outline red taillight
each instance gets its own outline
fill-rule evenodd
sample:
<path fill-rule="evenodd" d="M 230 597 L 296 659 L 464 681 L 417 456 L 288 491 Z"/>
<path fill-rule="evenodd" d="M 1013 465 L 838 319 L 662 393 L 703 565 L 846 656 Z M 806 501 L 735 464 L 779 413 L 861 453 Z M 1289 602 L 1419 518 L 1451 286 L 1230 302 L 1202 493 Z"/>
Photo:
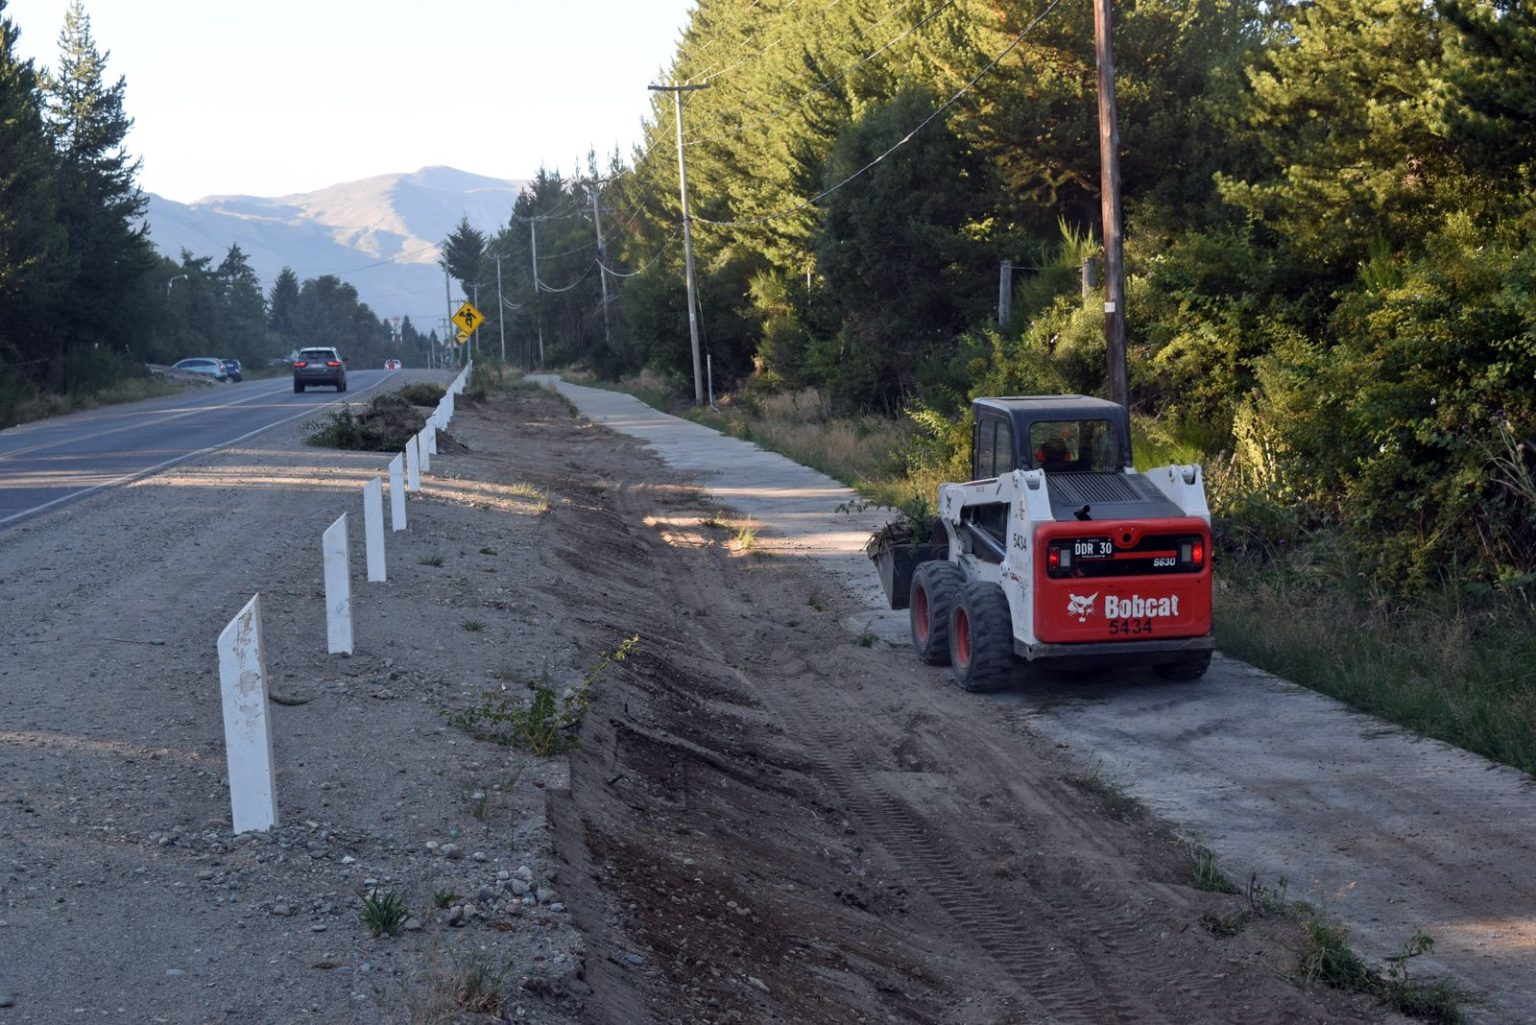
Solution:
<path fill-rule="evenodd" d="M 331 368 L 335 368 L 341 365 L 339 361 L 327 361 L 326 365 Z"/>
<path fill-rule="evenodd" d="M 294 368 L 303 368 L 307 366 L 307 361 L 296 361 L 292 364 Z"/>
<path fill-rule="evenodd" d="M 1193 545 L 1192 560 L 1194 565 L 1198 568 L 1203 566 L 1205 559 L 1205 547 L 1203 539 L 1197 539 Z"/>

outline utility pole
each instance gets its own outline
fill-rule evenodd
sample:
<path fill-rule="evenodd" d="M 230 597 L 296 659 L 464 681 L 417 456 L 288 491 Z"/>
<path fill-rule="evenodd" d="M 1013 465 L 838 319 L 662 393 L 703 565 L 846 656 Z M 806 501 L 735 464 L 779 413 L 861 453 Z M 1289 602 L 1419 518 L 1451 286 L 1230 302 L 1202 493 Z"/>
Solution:
<path fill-rule="evenodd" d="M 1094 15 L 1098 81 L 1098 112 L 1101 162 L 1101 214 L 1105 261 L 1105 329 L 1109 398 L 1129 410 L 1129 397 L 1124 328 L 1124 279 L 1121 213 L 1121 187 L 1118 157 L 1119 142 L 1111 35 L 1111 0 L 1095 0 Z"/>
<path fill-rule="evenodd" d="M 1004 259 L 1000 264 L 998 309 L 997 316 L 998 324 L 1003 327 L 1007 326 L 1012 317 L 1011 309 L 1013 274 L 1013 264 L 1011 259 Z"/>
<path fill-rule="evenodd" d="M 609 320 L 607 274 L 605 263 L 605 255 L 600 216 L 600 208 L 598 194 L 598 179 L 593 179 L 592 204 L 597 246 L 597 254 L 600 277 L 603 319 L 605 332 L 605 343 L 611 352 L 612 345 Z"/>
<path fill-rule="evenodd" d="M 688 197 L 682 121 L 682 96 L 684 92 L 707 88 L 709 83 L 671 86 L 652 85 L 648 87 L 651 91 L 670 92 L 674 94 L 677 148 L 685 248 L 685 263 L 689 325 L 692 348 L 696 405 L 704 405 L 701 351 L 697 311 L 695 275 L 691 233 L 691 220 Z"/>
<path fill-rule="evenodd" d="M 495 258 L 497 275 L 498 313 L 498 324 L 500 340 L 500 354 L 501 362 L 505 365 L 506 357 L 505 332 L 505 306 L 502 292 L 501 255 L 497 254 Z"/>
<path fill-rule="evenodd" d="M 535 317 L 537 328 L 538 354 L 538 368 L 542 370 L 544 357 L 544 341 L 542 331 L 542 312 L 541 285 L 538 273 L 537 241 L 536 236 L 537 219 L 530 219 L 531 245 L 531 265 L 534 289 Z"/>

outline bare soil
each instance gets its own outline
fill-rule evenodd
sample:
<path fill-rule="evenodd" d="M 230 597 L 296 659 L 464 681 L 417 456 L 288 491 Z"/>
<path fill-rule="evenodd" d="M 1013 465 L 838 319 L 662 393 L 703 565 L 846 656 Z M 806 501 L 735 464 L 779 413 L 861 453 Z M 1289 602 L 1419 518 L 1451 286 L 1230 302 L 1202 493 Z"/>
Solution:
<path fill-rule="evenodd" d="M 1085 765 L 912 657 L 846 625 L 851 607 L 803 560 L 763 539 L 744 546 L 736 522 L 633 442 L 573 418 L 556 397 L 517 390 L 463 404 L 404 533 L 388 535 L 390 582 L 362 583 L 359 486 L 384 466 L 381 456 L 307 449 L 294 430 L 63 509 L 0 536 L 0 1021 L 332 1022 L 1279 1023 L 1396 1021 L 1371 1002 L 1297 981 L 1298 927 L 1257 900 L 1196 889 L 1190 850 Z M 254 592 L 263 594 L 282 825 L 269 836 L 231 836 L 213 641 L 223 626 Z M 576 751 L 542 759 L 465 735 L 442 716 L 543 680 L 570 689 L 631 634 L 636 653 L 598 676 Z M 326 656 L 318 536 L 341 511 L 352 513 L 357 654 Z M 417 919 L 399 936 L 372 937 L 359 915 L 367 892 L 401 894 Z M 496 994 L 467 1011 L 466 981 Z"/>

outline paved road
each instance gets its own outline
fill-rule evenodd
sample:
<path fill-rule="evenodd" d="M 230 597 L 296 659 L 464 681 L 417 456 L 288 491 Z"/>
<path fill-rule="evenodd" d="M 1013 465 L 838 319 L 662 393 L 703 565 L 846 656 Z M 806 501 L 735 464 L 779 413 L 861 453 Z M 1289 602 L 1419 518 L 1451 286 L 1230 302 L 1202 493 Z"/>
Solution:
<path fill-rule="evenodd" d="M 1331 920 L 1348 926 L 1353 945 L 1379 963 L 1421 929 L 1437 941 L 1433 955 L 1414 962 L 1414 974 L 1449 971 L 1479 999 L 1471 1020 L 1490 1023 L 1536 1022 L 1536 780 L 1444 744 L 1420 738 L 1242 663 L 1218 657 L 1204 681 L 1169 684 L 1142 670 L 1046 683 L 1021 677 L 1010 692 L 976 697 L 1074 752 L 1191 838 L 1211 848 L 1229 878 L 1257 882 L 1323 908 Z M 832 479 L 750 444 L 655 411 L 626 395 L 558 382 L 558 387 L 588 418 L 644 440 L 667 463 L 693 473 L 715 500 L 760 522 L 759 536 L 817 562 L 832 586 L 840 586 L 867 606 L 853 628 L 872 630 L 898 648 L 908 645 L 906 614 L 889 612 L 862 543 L 885 515 L 837 513 L 853 493 Z M 947 685 L 943 671 L 934 670 L 934 686 Z"/>
<path fill-rule="evenodd" d="M 294 394 L 289 377 L 197 388 L 169 397 L 35 422 L 0 431 L 0 529 L 38 513 L 111 486 L 120 485 L 217 448 L 234 444 L 279 424 L 316 415 L 339 399 L 364 397 L 393 378 L 400 384 L 400 371 L 360 370 L 348 373 L 349 391 L 341 396 L 329 388 Z"/>

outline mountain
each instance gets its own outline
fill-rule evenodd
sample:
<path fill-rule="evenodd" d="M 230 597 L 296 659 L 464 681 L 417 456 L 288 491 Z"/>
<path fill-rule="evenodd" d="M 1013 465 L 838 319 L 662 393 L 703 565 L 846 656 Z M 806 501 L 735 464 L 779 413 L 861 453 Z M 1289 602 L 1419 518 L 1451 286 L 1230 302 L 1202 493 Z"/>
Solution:
<path fill-rule="evenodd" d="M 211 256 L 216 267 L 232 244 L 238 244 L 268 290 L 282 266 L 290 266 L 302 281 L 330 273 L 353 285 L 378 317 L 408 316 L 422 332 L 438 327 L 448 311 L 438 246 L 464 216 L 479 230 L 492 234 L 508 223 L 515 200 L 527 182 L 480 176 L 445 167 L 427 167 L 413 173 L 382 175 L 302 194 L 268 198 L 238 195 L 205 197 L 187 205 L 149 193 L 145 218 L 155 248 L 176 260 L 184 248 L 196 257 Z M 454 284 L 454 304 L 461 298 Z"/>

